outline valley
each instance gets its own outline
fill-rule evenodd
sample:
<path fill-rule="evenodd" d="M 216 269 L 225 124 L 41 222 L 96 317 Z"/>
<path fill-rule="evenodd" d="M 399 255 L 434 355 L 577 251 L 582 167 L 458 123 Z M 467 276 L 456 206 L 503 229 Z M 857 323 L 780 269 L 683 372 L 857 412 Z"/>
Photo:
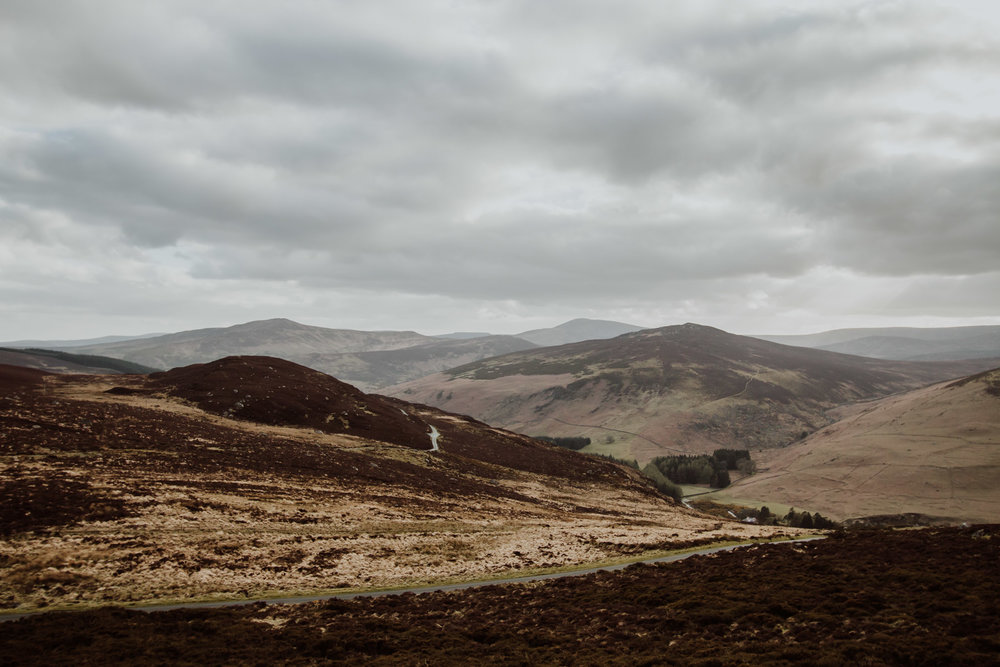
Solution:
<path fill-rule="evenodd" d="M 765 342 L 691 324 L 493 356 L 395 387 L 388 396 L 373 394 L 306 366 L 270 356 L 232 356 L 147 374 L 103 374 L 99 367 L 5 365 L 0 367 L 0 662 L 13 665 L 104 663 L 106 658 L 145 663 L 492 663 L 665 664 L 916 663 L 923 657 L 987 665 L 1000 647 L 996 618 L 998 539 L 995 524 L 998 515 L 1000 371 L 981 370 L 990 360 L 925 363 L 876 360 Z M 753 455 L 756 473 L 733 472 L 734 484 L 684 505 L 661 493 L 634 468 L 539 441 L 523 433 L 591 437 L 584 451 L 647 459 L 666 454 L 709 452 L 728 445 Z M 735 520 L 728 504 L 825 513 L 852 528 L 830 532 Z M 670 563 L 634 563 L 718 545 L 734 546 Z M 870 525 L 951 524 L 917 531 L 870 530 Z M 820 532 L 822 541 L 783 543 Z M 600 571 L 549 580 L 590 566 Z"/>

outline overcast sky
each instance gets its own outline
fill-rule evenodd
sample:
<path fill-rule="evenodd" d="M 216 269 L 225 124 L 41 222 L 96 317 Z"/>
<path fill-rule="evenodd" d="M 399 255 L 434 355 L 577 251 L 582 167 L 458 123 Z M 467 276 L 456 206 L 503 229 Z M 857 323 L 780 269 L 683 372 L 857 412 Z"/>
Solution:
<path fill-rule="evenodd" d="M 640 2 L 572 0 L 373 1 L 0 0 L 0 339 L 84 337 L 191 329 L 277 317 L 333 328 L 515 332 L 585 316 L 651 326 L 696 322 L 740 333 L 802 333 L 849 326 L 1000 324 L 1000 5 L 994 2 Z"/>

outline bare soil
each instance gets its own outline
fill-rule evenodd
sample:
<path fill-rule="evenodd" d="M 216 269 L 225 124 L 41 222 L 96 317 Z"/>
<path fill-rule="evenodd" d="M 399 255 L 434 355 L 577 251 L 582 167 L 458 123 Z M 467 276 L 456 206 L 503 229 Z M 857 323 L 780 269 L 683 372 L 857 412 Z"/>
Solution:
<path fill-rule="evenodd" d="M 113 608 L 77 613 L 50 613 L 0 624 L 0 663 L 7 665 L 167 664 L 315 665 L 321 664 L 424 665 L 480 664 L 521 665 L 997 665 L 1000 655 L 1000 525 L 960 528 L 834 533 L 826 540 L 801 544 L 754 546 L 669 564 L 633 566 L 623 570 L 535 583 L 499 585 L 467 591 L 311 603 L 149 613 Z"/>

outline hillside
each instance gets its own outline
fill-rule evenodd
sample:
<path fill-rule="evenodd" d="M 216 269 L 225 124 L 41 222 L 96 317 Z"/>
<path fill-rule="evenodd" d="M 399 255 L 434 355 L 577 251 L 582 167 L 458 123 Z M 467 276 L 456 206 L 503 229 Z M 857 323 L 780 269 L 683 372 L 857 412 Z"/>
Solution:
<path fill-rule="evenodd" d="M 901 327 L 842 329 L 807 335 L 757 336 L 762 339 L 789 345 L 808 347 L 843 353 L 884 359 L 903 360 L 954 360 L 984 358 L 1000 358 L 1000 326 L 971 326 L 943 328 L 919 328 Z"/>
<path fill-rule="evenodd" d="M 89 376 L 52 374 L 21 367 L 0 367 L 0 611 L 205 598 L 243 599 L 276 593 L 387 586 L 452 579 L 469 579 L 618 558 L 730 536 L 742 537 L 794 530 L 753 527 L 714 519 L 683 508 L 655 492 L 632 469 L 558 448 L 432 408 L 368 394 L 328 376 L 287 361 L 264 357 L 235 357 L 150 375 Z"/>
<path fill-rule="evenodd" d="M 483 358 L 534 347 L 532 343 L 509 336 L 492 336 L 470 340 L 443 340 L 411 332 L 377 331 L 371 332 L 310 326 L 283 319 L 273 319 L 246 323 L 224 328 L 203 329 L 106 344 L 74 346 L 73 352 L 105 355 L 164 369 L 211 361 L 228 356 L 261 355 L 280 357 L 341 378 L 366 390 L 377 389 Z"/>
<path fill-rule="evenodd" d="M 764 458 L 763 471 L 728 488 L 725 494 L 740 498 L 763 499 L 820 512 L 841 519 L 886 515 L 890 521 L 906 521 L 904 514 L 917 514 L 931 520 L 1000 522 L 1000 393 L 1000 368 L 956 381 L 951 381 L 852 407 L 838 421 L 794 445 Z"/>
<path fill-rule="evenodd" d="M 844 403 L 887 395 L 985 368 L 981 361 L 938 363 L 890 362 L 777 344 L 691 324 L 626 334 L 610 340 L 584 342 L 506 355 L 463 366 L 387 390 L 392 395 L 462 413 L 519 432 L 535 435 L 587 436 L 594 442 L 584 451 L 602 451 L 643 460 L 674 451 L 697 453 L 720 447 L 761 449 L 784 446 L 831 422 L 825 411 Z"/>
<path fill-rule="evenodd" d="M 63 351 L 30 348 L 20 349 L 0 348 L 0 364 L 25 367 L 57 373 L 98 374 L 131 373 L 144 373 L 156 370 L 142 365 L 114 358 L 94 355 L 75 354 Z"/>

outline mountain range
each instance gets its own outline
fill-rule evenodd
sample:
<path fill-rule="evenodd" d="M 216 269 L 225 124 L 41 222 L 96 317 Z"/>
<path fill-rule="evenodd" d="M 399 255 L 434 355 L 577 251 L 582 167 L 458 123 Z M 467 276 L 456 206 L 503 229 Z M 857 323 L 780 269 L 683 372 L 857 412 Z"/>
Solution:
<path fill-rule="evenodd" d="M 226 327 L 201 329 L 169 334 L 135 337 L 107 337 L 115 340 L 81 341 L 31 341 L 32 346 L 71 350 L 75 354 L 97 355 L 126 360 L 148 367 L 166 369 L 237 355 L 269 355 L 287 359 L 330 374 L 367 390 L 382 388 L 480 359 L 539 346 L 534 340 L 566 342 L 612 336 L 639 328 L 617 322 L 577 319 L 550 329 L 536 329 L 516 336 L 467 333 L 459 333 L 433 337 L 410 331 L 362 331 L 311 326 L 279 318 L 252 322 Z"/>

